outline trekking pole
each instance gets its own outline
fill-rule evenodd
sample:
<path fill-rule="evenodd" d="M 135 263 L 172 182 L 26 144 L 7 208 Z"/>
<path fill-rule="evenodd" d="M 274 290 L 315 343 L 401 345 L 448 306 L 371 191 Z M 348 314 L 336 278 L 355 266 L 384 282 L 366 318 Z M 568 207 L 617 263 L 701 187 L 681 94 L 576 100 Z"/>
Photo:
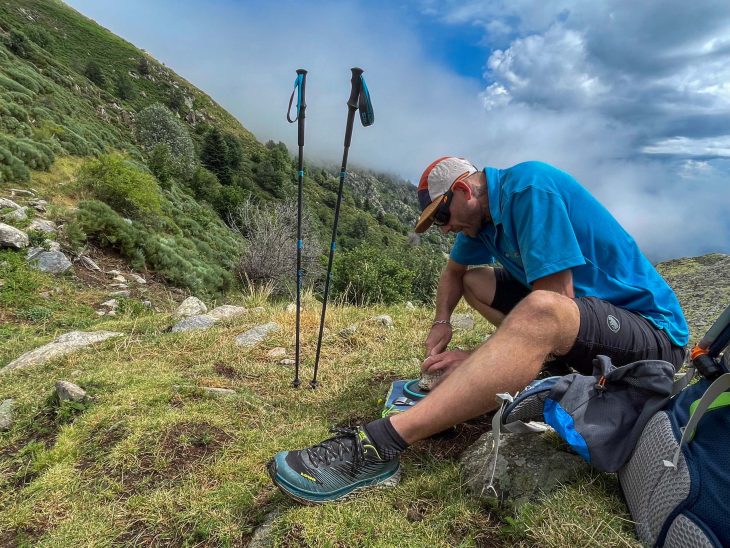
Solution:
<path fill-rule="evenodd" d="M 304 176 L 303 159 L 305 116 L 306 105 L 305 100 L 305 88 L 307 71 L 303 69 L 298 69 L 293 91 L 289 103 L 287 114 L 287 120 L 291 123 L 298 122 L 298 194 L 297 217 L 297 241 L 296 245 L 297 251 L 296 280 L 296 316 L 295 339 L 295 375 L 292 386 L 297 389 L 301 383 L 299 378 L 300 356 L 300 323 L 302 279 L 301 258 L 303 244 L 302 239 L 302 213 L 303 191 L 303 180 Z M 297 115 L 293 120 L 290 116 L 294 95 L 297 91 Z"/>
<path fill-rule="evenodd" d="M 344 143 L 344 148 L 341 167 L 338 192 L 334 216 L 334 221 L 323 297 L 323 301 L 314 369 L 313 378 L 309 385 L 314 390 L 318 386 L 317 376 L 329 290 L 333 260 L 336 244 L 336 238 L 339 215 L 349 149 L 352 135 L 355 111 L 359 110 L 361 123 L 365 127 L 372 125 L 374 121 L 374 115 L 367 86 L 362 75 L 363 70 L 357 67 L 351 69 L 352 74 L 351 81 L 351 93 L 347 103 L 348 111 Z"/>

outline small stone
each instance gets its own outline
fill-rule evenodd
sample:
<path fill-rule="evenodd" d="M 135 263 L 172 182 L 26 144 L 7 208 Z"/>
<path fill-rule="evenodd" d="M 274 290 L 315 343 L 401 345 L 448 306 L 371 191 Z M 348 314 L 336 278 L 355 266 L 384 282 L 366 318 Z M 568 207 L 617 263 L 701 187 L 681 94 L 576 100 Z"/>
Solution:
<path fill-rule="evenodd" d="M 295 361 L 296 360 L 288 358 L 290 359 L 283 359 L 279 361 L 279 364 L 283 366 L 288 366 L 295 365 Z"/>
<path fill-rule="evenodd" d="M 195 315 L 183 319 L 173 326 L 171 330 L 173 332 L 185 332 L 197 330 L 206 330 L 213 326 L 216 322 L 216 320 L 206 315 Z"/>
<path fill-rule="evenodd" d="M 421 390 L 425 391 L 429 391 L 435 386 L 442 375 L 442 372 L 434 373 L 425 373 L 425 372 L 421 374 L 418 385 Z"/>
<path fill-rule="evenodd" d="M 114 281 L 119 283 L 126 284 L 127 282 L 126 278 L 120 274 L 113 277 L 113 279 Z"/>
<path fill-rule="evenodd" d="M 179 317 L 187 317 L 207 313 L 207 306 L 199 299 L 193 296 L 190 296 L 183 301 L 178 307 L 175 312 L 175 315 Z"/>
<path fill-rule="evenodd" d="M 27 220 L 27 207 L 21 207 L 3 215 L 2 219 L 10 222 L 15 221 L 23 221 Z"/>
<path fill-rule="evenodd" d="M 31 197 L 35 196 L 35 194 L 32 190 L 18 189 L 10 188 L 9 191 L 11 192 L 11 196 L 15 197 L 16 196 L 31 196 Z"/>
<path fill-rule="evenodd" d="M 112 277 L 113 277 L 117 276 L 121 274 L 121 272 L 117 270 L 112 270 L 105 272 Z"/>
<path fill-rule="evenodd" d="M 475 324 L 474 319 L 471 314 L 453 314 L 450 321 L 452 326 L 454 329 L 469 330 L 473 329 Z"/>
<path fill-rule="evenodd" d="M 338 332 L 338 335 L 343 338 L 348 338 L 352 336 L 356 333 L 358 328 L 357 324 L 353 324 L 344 328 Z"/>
<path fill-rule="evenodd" d="M 129 275 L 135 283 L 142 285 L 147 283 L 145 279 L 142 277 L 134 273 L 129 274 Z"/>
<path fill-rule="evenodd" d="M 57 230 L 57 225 L 53 222 L 48 220 L 42 219 L 33 219 L 29 225 L 27 229 L 29 231 L 33 230 L 49 234 L 54 234 Z"/>
<path fill-rule="evenodd" d="M 282 347 L 275 347 L 267 352 L 267 356 L 270 358 L 279 358 L 285 356 L 287 353 L 286 349 Z"/>
<path fill-rule="evenodd" d="M 152 302 L 149 300 L 146 300 L 142 301 L 143 306 L 147 307 L 148 308 L 152 308 Z"/>
<path fill-rule="evenodd" d="M 6 431 L 10 429 L 14 421 L 14 399 L 5 399 L 0 405 L 0 431 Z"/>
<path fill-rule="evenodd" d="M 376 317 L 375 318 L 374 316 L 373 321 L 380 323 L 386 327 L 391 328 L 395 325 L 392 319 L 389 315 L 381 315 Z"/>
<path fill-rule="evenodd" d="M 95 312 L 97 316 L 104 316 L 106 315 L 106 311 L 100 310 L 96 310 L 96 312 Z"/>
<path fill-rule="evenodd" d="M 292 303 L 288 304 L 285 310 L 286 312 L 290 314 L 295 313 L 297 308 L 295 303 Z"/>
<path fill-rule="evenodd" d="M 412 311 L 416 308 L 412 302 L 409 301 L 405 303 L 405 306 L 406 310 Z"/>
<path fill-rule="evenodd" d="M 68 381 L 56 381 L 56 392 L 60 401 L 68 401 L 81 402 L 86 398 L 87 394 L 82 388 Z"/>
<path fill-rule="evenodd" d="M 237 336 L 234 343 L 238 346 L 249 347 L 254 346 L 266 339 L 269 333 L 279 330 L 279 326 L 273 322 L 269 322 L 269 323 L 257 326 Z"/>
<path fill-rule="evenodd" d="M 131 294 L 129 290 L 122 290 L 118 291 L 110 292 L 109 295 L 111 297 L 120 297 L 129 298 Z"/>
<path fill-rule="evenodd" d="M 125 283 L 113 283 L 108 285 L 110 286 L 108 287 L 119 289 L 127 289 L 128 287 L 129 286 Z"/>
<path fill-rule="evenodd" d="M 106 307 L 111 309 L 115 309 L 118 307 L 119 303 L 116 299 L 111 299 L 107 301 L 106 301 L 99 306 Z"/>
<path fill-rule="evenodd" d="M 108 316 L 116 316 L 117 314 L 116 310 L 110 310 L 105 314 Z"/>
<path fill-rule="evenodd" d="M 95 271 L 101 271 L 101 268 L 90 258 L 86 256 L 82 256 L 78 259 L 84 267 L 90 270 Z"/>

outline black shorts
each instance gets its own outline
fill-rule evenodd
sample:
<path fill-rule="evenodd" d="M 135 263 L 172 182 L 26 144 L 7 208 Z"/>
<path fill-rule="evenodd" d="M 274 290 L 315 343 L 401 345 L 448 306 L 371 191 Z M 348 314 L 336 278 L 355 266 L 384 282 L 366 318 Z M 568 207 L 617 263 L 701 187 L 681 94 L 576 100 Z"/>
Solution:
<path fill-rule="evenodd" d="M 645 359 L 660 359 L 672 363 L 677 371 L 682 365 L 685 358 L 685 348 L 674 345 L 663 330 L 657 328 L 641 315 L 618 307 L 608 302 L 592 297 L 574 298 L 580 313 L 580 325 L 575 344 L 567 354 L 556 358 L 557 361 L 569 366 L 584 374 L 591 374 L 593 358 L 600 354 L 610 357 L 614 365 L 619 366 Z M 495 295 L 491 306 L 505 314 L 509 313 L 530 291 L 502 268 L 495 268 L 496 284 Z"/>

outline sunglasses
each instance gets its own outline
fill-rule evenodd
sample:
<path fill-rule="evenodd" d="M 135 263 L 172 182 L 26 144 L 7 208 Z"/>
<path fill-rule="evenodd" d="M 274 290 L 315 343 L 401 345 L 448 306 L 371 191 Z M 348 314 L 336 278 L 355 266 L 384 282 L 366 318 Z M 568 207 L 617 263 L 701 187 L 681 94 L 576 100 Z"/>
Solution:
<path fill-rule="evenodd" d="M 449 189 L 444 195 L 440 204 L 436 210 L 433 216 L 433 224 L 436 226 L 444 226 L 449 223 L 450 217 L 450 207 L 453 195 L 453 190 Z"/>

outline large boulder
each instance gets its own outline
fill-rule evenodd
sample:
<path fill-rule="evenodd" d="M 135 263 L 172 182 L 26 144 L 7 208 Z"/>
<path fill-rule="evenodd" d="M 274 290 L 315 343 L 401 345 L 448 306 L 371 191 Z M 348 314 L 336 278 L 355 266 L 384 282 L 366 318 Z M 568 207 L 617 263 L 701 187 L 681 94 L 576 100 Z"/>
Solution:
<path fill-rule="evenodd" d="M 3 209 L 12 209 L 14 210 L 21 209 L 21 206 L 15 202 L 6 198 L 0 198 L 0 210 Z"/>
<path fill-rule="evenodd" d="M 466 486 L 476 496 L 490 498 L 509 499 L 517 504 L 538 499 L 544 494 L 550 493 L 563 484 L 573 482 L 590 473 L 591 467 L 577 455 L 560 449 L 553 430 L 542 434 L 533 433 L 521 434 L 502 433 L 498 454 L 495 455 L 493 432 L 489 432 L 480 437 L 478 441 L 465 451 L 461 458 Z M 489 487 L 489 481 L 494 468 L 493 492 Z"/>
<path fill-rule="evenodd" d="M 0 370 L 0 374 L 4 374 L 16 369 L 22 369 L 46 363 L 51 360 L 68 354 L 90 345 L 101 342 L 113 337 L 117 337 L 122 335 L 122 333 L 106 331 L 83 332 L 73 331 L 60 336 L 54 341 L 22 355 Z"/>
<path fill-rule="evenodd" d="M 29 240 L 26 233 L 9 225 L 0 222 L 0 248 L 6 248 L 23 249 L 29 245 Z"/>
<path fill-rule="evenodd" d="M 182 318 L 207 313 L 207 306 L 199 299 L 193 296 L 192 296 L 185 299 L 178 307 L 175 312 L 175 315 Z"/>
<path fill-rule="evenodd" d="M 53 221 L 42 219 L 33 219 L 26 230 L 31 231 L 32 230 L 49 234 L 54 234 L 57 230 L 57 225 Z"/>
<path fill-rule="evenodd" d="M 60 274 L 72 267 L 72 264 L 65 254 L 59 251 L 44 251 L 46 250 L 37 251 L 37 248 L 32 248 L 27 257 L 29 263 L 34 267 L 43 272 L 54 274 Z"/>

